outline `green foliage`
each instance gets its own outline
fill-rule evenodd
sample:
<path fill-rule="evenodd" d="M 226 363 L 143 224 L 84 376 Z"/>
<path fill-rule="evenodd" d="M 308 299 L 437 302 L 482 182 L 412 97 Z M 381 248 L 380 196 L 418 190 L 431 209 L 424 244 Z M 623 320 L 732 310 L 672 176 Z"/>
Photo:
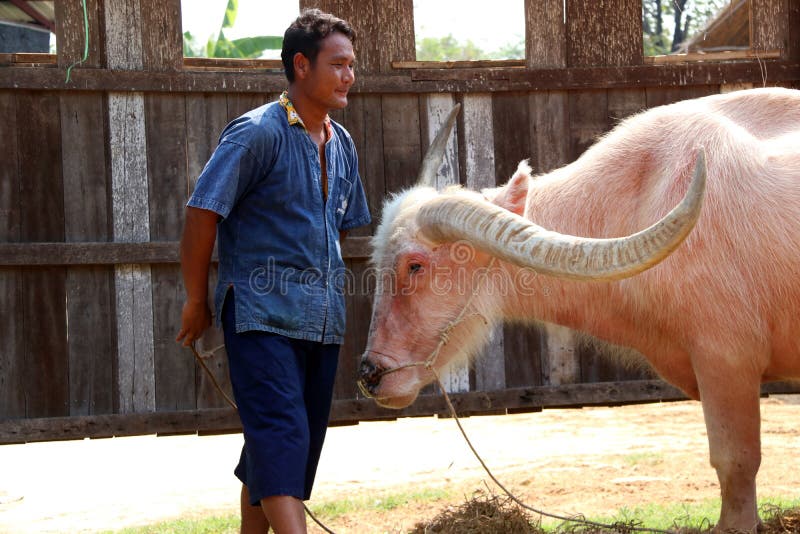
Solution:
<path fill-rule="evenodd" d="M 223 30 L 233 28 L 238 14 L 238 0 L 229 0 L 225 11 L 220 29 L 216 38 L 211 36 L 205 44 L 198 42 L 197 38 L 187 31 L 183 36 L 184 57 L 191 57 L 254 59 L 261 57 L 265 50 L 280 50 L 282 46 L 282 36 L 260 36 L 248 37 L 232 40 L 228 39 Z"/>
<path fill-rule="evenodd" d="M 524 39 L 520 38 L 516 41 L 510 42 L 493 52 L 485 52 L 470 40 L 463 42 L 458 41 L 451 33 L 444 37 L 426 37 L 416 40 L 416 57 L 418 61 L 466 61 L 492 59 L 524 59 L 525 48 Z"/>

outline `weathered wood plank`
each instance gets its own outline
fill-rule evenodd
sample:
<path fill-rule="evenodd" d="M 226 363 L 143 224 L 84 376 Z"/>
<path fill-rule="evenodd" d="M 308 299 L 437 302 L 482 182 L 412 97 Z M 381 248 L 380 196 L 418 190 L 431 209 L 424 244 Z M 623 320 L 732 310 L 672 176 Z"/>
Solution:
<path fill-rule="evenodd" d="M 750 0 L 750 48 L 755 51 L 765 51 L 775 49 L 780 49 L 788 52 L 790 32 L 790 5 L 793 0 Z"/>
<path fill-rule="evenodd" d="M 716 94 L 719 92 L 719 87 L 715 85 L 699 85 L 701 86 L 678 88 L 667 87 L 663 88 L 646 88 L 646 102 L 648 108 L 669 104 L 683 100 Z"/>
<path fill-rule="evenodd" d="M 728 83 L 763 83 L 763 72 L 766 67 L 768 86 L 800 79 L 800 64 L 796 60 L 757 60 L 726 62 L 703 62 L 692 64 L 615 66 L 576 68 L 518 69 L 422 69 L 391 74 L 359 74 L 350 94 L 423 93 L 450 92 L 460 93 L 622 88 L 629 87 L 676 87 Z M 65 68 L 0 67 L 0 89 L 23 89 L 69 91 L 241 93 L 275 94 L 286 88 L 286 80 L 282 73 L 197 72 L 195 71 L 161 72 L 126 71 L 98 69 L 75 69 L 69 83 L 65 84 Z"/>
<path fill-rule="evenodd" d="M 527 99 L 516 93 L 492 95 L 492 125 L 495 174 L 501 182 L 511 177 L 516 169 L 519 161 L 530 157 L 530 118 Z M 533 385 L 541 384 L 541 372 L 539 359 L 540 347 L 540 336 L 537 329 L 513 324 L 507 324 L 503 326 L 504 353 L 504 372 L 506 379 L 506 387 Z"/>
<path fill-rule="evenodd" d="M 112 93 L 108 95 L 109 135 L 112 180 L 113 230 L 114 240 L 118 242 L 146 242 L 150 239 L 149 219 L 146 139 L 144 117 L 144 96 L 140 93 L 123 94 Z M 123 413 L 135 411 L 152 411 L 155 407 L 152 291 L 150 267 L 145 265 L 130 264 L 116 266 L 116 293 L 118 357 L 117 376 L 119 395 L 119 410 Z"/>
<path fill-rule="evenodd" d="M 642 63 L 643 49 L 643 36 L 641 28 L 641 15 L 642 5 L 640 0 L 604 0 L 600 2 L 567 2 L 567 65 L 573 67 L 584 67 L 614 65 L 634 65 Z"/>
<path fill-rule="evenodd" d="M 494 152 L 494 135 L 492 119 L 492 96 L 488 94 L 476 94 L 474 95 L 465 95 L 462 104 L 463 127 L 461 137 L 463 141 L 465 182 L 467 188 L 477 190 L 496 186 Z M 496 326 L 493 331 L 489 343 L 474 362 L 474 389 L 480 391 L 504 389 L 506 383 L 503 326 Z M 494 287 L 494 292 L 502 289 Z"/>
<path fill-rule="evenodd" d="M 116 326 L 113 319 L 114 304 L 113 269 L 107 266 L 67 268 L 66 291 L 67 297 L 70 415 L 85 415 L 113 412 L 114 390 L 113 369 L 116 359 Z M 102 93 L 75 94 L 66 93 L 61 95 L 61 134 L 64 182 L 65 234 L 67 242 L 105 241 L 111 238 L 109 197 L 110 181 L 106 172 L 106 138 L 103 118 L 104 110 Z"/>
<path fill-rule="evenodd" d="M 86 42 L 86 37 L 83 7 L 81 2 L 54 2 L 56 29 L 57 55 L 57 63 L 59 67 L 65 68 L 83 59 Z M 95 68 L 104 66 L 106 60 L 104 47 L 106 39 L 102 33 L 103 23 L 102 0 L 86 0 L 85 4 L 89 26 L 88 47 L 88 58 L 74 68 L 90 67 Z"/>
<path fill-rule="evenodd" d="M 567 54 L 566 25 L 563 0 L 527 0 L 525 4 L 526 28 L 526 55 L 528 68 L 556 67 L 565 67 L 567 63 Z"/>
<path fill-rule="evenodd" d="M 4 315 L 0 323 L 0 337 L 3 341 L 0 350 L 0 418 L 25 417 L 23 308 L 22 301 L 22 275 L 20 270 L 3 268 L 0 271 L 0 309 Z M 0 116 L 5 117 L 0 123 L 0 136 L 3 140 L 0 147 L 0 192 L 0 242 L 16 242 L 21 239 L 20 184 L 17 137 L 16 104 L 15 94 L 8 91 L 0 91 Z"/>
<path fill-rule="evenodd" d="M 382 96 L 382 112 L 384 179 L 387 193 L 397 192 L 415 184 L 422 157 L 421 148 L 420 111 L 420 104 L 418 95 L 391 95 Z"/>
<path fill-rule="evenodd" d="M 151 71 L 180 70 L 183 65 L 183 50 L 181 24 L 181 0 L 139 0 L 141 12 L 141 23 L 142 59 L 144 70 Z"/>
<path fill-rule="evenodd" d="M 211 94 L 187 94 L 185 98 L 186 104 L 186 141 L 188 182 L 186 186 L 187 199 L 194 189 L 196 181 L 217 145 L 219 137 L 228 121 L 227 114 L 227 99 L 225 95 Z"/>
<path fill-rule="evenodd" d="M 145 117 L 147 144 L 147 171 L 149 198 L 150 238 L 159 241 L 181 239 L 184 208 L 187 198 L 186 102 L 183 95 L 151 94 L 145 96 Z M 184 291 L 179 267 L 175 265 L 151 266 L 152 287 L 155 407 L 158 411 L 192 409 L 196 407 L 195 378 L 195 363 L 190 353 L 174 341 L 175 337 L 180 328 L 181 315 L 184 298 Z"/>
<path fill-rule="evenodd" d="M 68 361 L 66 331 L 65 269 L 60 266 L 25 270 L 22 274 L 22 290 L 25 376 L 26 416 L 33 417 L 64 415 L 68 414 Z M 61 159 L 59 98 L 56 94 L 47 92 L 35 93 L 24 92 L 17 95 L 16 121 L 18 130 L 18 148 L 20 172 L 21 241 L 64 241 L 64 198 Z"/>
<path fill-rule="evenodd" d="M 423 137 L 425 141 L 423 153 L 427 152 L 428 148 L 443 125 L 455 102 L 453 95 L 444 93 L 427 95 L 423 98 L 425 109 L 424 132 Z M 435 186 L 439 191 L 450 185 L 455 185 L 461 182 L 461 175 L 457 143 L 459 133 L 457 125 L 447 142 L 444 157 L 435 177 Z M 454 362 L 440 373 L 440 379 L 447 392 L 460 392 L 469 391 L 469 362 Z"/>
<path fill-rule="evenodd" d="M 115 70 L 141 71 L 144 65 L 143 61 L 142 38 L 142 13 L 140 0 L 104 0 L 105 6 L 104 12 L 105 16 L 105 40 L 106 62 L 108 69 Z"/>
<path fill-rule="evenodd" d="M 55 440 L 81 439 L 85 437 L 104 437 L 137 435 L 153 433 L 194 433 L 200 431 L 236 431 L 241 429 L 238 415 L 232 408 L 163 412 L 148 414 L 123 414 L 62 418 L 21 419 L 0 421 L 0 444 Z M 498 392 L 474 392 L 451 394 L 451 400 L 460 416 L 509 409 L 614 404 L 648 401 L 684 400 L 685 396 L 679 391 L 661 380 L 634 382 L 590 384 L 579 384 L 557 388 L 549 387 L 514 388 Z M 423 395 L 409 409 L 391 410 L 377 406 L 372 399 L 346 400 L 335 400 L 331 411 L 331 424 L 415 416 L 426 416 L 447 410 L 442 395 Z"/>
<path fill-rule="evenodd" d="M 611 125 L 608 110 L 608 99 L 606 91 L 579 91 L 569 93 L 569 131 L 570 147 L 569 160 L 573 161 L 595 143 L 601 135 L 609 130 Z"/>
<path fill-rule="evenodd" d="M 180 262 L 179 242 L 175 241 L 162 242 L 109 243 L 101 242 L 77 243 L 0 243 L 0 266 L 92 265 L 139 264 L 171 264 Z M 346 258 L 367 258 L 370 252 L 370 237 L 350 237 L 342 245 L 342 255 Z M 212 256 L 212 261 L 216 262 L 216 256 Z"/>
<path fill-rule="evenodd" d="M 530 127 L 531 147 L 531 156 L 530 163 L 535 172 L 540 173 L 549 172 L 569 162 L 569 137 L 568 132 L 569 102 L 568 93 L 557 91 L 531 93 L 528 98 L 531 115 Z"/>
<path fill-rule="evenodd" d="M 788 26 L 789 32 L 787 40 L 787 50 L 786 57 L 795 61 L 800 60 L 800 2 L 790 2 L 789 3 L 788 22 Z M 797 88 L 800 83 L 799 81 L 794 87 Z"/>
<path fill-rule="evenodd" d="M 364 125 L 356 138 L 359 161 L 360 172 L 372 218 L 372 222 L 367 231 L 368 235 L 372 235 L 379 223 L 382 204 L 387 195 L 383 143 L 382 97 L 375 95 L 358 95 L 358 100 L 361 104 L 361 121 Z M 352 243 L 348 238 L 344 245 Z"/>
<path fill-rule="evenodd" d="M 380 2 L 344 2 L 337 0 L 300 0 L 300 9 L 315 7 L 347 20 L 357 33 L 354 49 L 358 62 L 359 71 L 366 73 L 391 72 L 393 61 L 413 61 L 416 57 L 414 38 L 413 0 L 384 0 Z M 391 31 L 385 30 L 391 27 Z"/>

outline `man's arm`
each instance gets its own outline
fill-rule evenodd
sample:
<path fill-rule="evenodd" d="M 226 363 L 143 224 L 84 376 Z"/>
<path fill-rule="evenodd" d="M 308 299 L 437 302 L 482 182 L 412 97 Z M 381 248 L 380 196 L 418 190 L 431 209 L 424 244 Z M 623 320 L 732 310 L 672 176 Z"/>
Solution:
<path fill-rule="evenodd" d="M 211 315 L 207 302 L 209 265 L 216 237 L 216 225 L 220 215 L 211 211 L 187 206 L 186 211 L 185 224 L 181 242 L 181 268 L 187 295 L 182 314 L 182 324 L 176 340 L 186 346 L 196 341 L 211 324 Z"/>

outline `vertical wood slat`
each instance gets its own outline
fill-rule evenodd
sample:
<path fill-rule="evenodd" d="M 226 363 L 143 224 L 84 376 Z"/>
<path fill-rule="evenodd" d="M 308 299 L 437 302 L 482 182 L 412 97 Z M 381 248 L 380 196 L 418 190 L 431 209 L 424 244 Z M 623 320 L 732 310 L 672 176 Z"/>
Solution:
<path fill-rule="evenodd" d="M 420 113 L 420 104 L 418 95 L 392 95 L 382 95 L 382 114 L 384 175 L 387 194 L 396 192 L 411 186 L 415 183 L 421 160 Z"/>
<path fill-rule="evenodd" d="M 24 417 L 26 412 L 25 399 L 26 390 L 25 374 L 22 292 L 22 269 L 1 268 L 0 273 L 0 309 L 3 315 L 0 325 L 0 337 L 3 341 L 0 347 L 0 418 Z M 15 93 L 10 91 L 0 91 L 0 116 L 5 117 L 0 123 L 0 137 L 3 141 L 0 146 L 0 187 L 0 242 L 17 242 L 21 241 L 20 180 L 17 139 L 17 118 Z"/>
<path fill-rule="evenodd" d="M 527 98 L 521 93 L 492 94 L 492 125 L 495 172 L 498 181 L 505 182 L 512 176 L 520 161 L 531 156 L 530 117 Z M 503 328 L 503 334 L 505 358 L 504 372 L 506 379 L 506 387 L 541 384 L 540 343 L 539 327 L 507 324 Z"/>
<path fill-rule="evenodd" d="M 186 126 L 186 101 L 183 95 L 153 93 L 144 96 L 147 155 L 147 171 L 149 198 L 150 238 L 154 241 L 180 241 L 184 208 L 186 200 L 187 165 Z M 192 353 L 175 342 L 175 337 L 180 327 L 184 293 L 179 265 L 152 265 L 151 270 L 152 286 L 155 410 L 175 410 L 194 409 L 196 405 L 195 382 L 195 365 Z"/>
<path fill-rule="evenodd" d="M 144 99 L 141 93 L 120 94 L 114 93 L 108 95 L 109 117 L 109 143 L 111 160 L 114 240 L 120 242 L 146 242 L 150 240 L 144 113 Z M 118 354 L 117 380 L 119 395 L 119 409 L 121 413 L 152 411 L 155 407 L 152 289 L 150 265 L 117 265 L 115 278 L 117 317 Z"/>
<path fill-rule="evenodd" d="M 359 95 L 363 117 L 363 130 L 355 146 L 359 151 L 358 156 L 361 178 L 372 218 L 372 222 L 369 227 L 369 234 L 372 235 L 380 222 L 381 207 L 386 196 L 386 177 L 384 168 L 383 125 L 382 99 L 380 95 Z"/>
<path fill-rule="evenodd" d="M 86 43 L 86 39 L 83 8 L 80 2 L 73 2 L 63 1 L 54 3 L 56 30 L 57 56 L 58 67 L 65 68 L 83 59 Z M 89 27 L 88 46 L 88 56 L 86 60 L 75 66 L 75 68 L 101 67 L 105 65 L 105 42 L 103 32 L 104 27 L 103 6 L 103 0 L 85 0 Z"/>
<path fill-rule="evenodd" d="M 354 48 L 358 63 L 359 72 L 380 73 L 392 72 L 391 61 L 413 61 L 416 54 L 414 37 L 413 0 L 384 0 L 380 2 L 361 2 L 334 0 L 300 0 L 300 9 L 311 8 L 318 8 L 348 21 L 358 34 Z"/>
<path fill-rule="evenodd" d="M 181 24 L 181 0 L 139 0 L 141 7 L 141 36 L 143 55 L 143 67 L 149 71 L 158 71 L 181 70 L 183 63 L 183 46 Z"/>
<path fill-rule="evenodd" d="M 757 51 L 780 49 L 786 52 L 789 48 L 790 28 L 790 3 L 796 3 L 796 0 L 750 0 L 750 49 Z"/>
<path fill-rule="evenodd" d="M 188 197 L 194 189 L 198 177 L 217 145 L 219 136 L 228 122 L 228 104 L 227 95 L 205 94 L 203 95 L 186 95 L 186 136 L 187 182 L 182 188 Z M 213 322 L 211 327 L 206 331 L 196 345 L 200 354 L 209 354 L 204 361 L 220 385 L 232 398 L 228 368 L 227 354 L 224 349 L 222 330 Z M 227 407 L 225 400 L 214 387 L 213 382 L 204 371 L 195 366 L 194 374 L 195 378 L 196 405 L 198 409 Z M 212 313 L 216 312 L 214 305 L 214 291 L 216 286 L 218 269 L 213 264 L 209 273 L 208 302 Z M 179 302 L 183 303 L 186 295 L 180 295 Z M 194 358 L 189 352 L 185 350 L 185 357 Z M 184 211 L 181 206 L 180 213 Z"/>
<path fill-rule="evenodd" d="M 145 128 L 144 95 L 140 93 L 112 93 L 108 93 L 109 152 L 111 171 L 113 219 L 113 240 L 119 242 L 146 242 L 150 240 L 148 199 L 147 152 Z M 117 371 L 118 411 L 122 413 L 153 411 L 155 407 L 152 288 L 150 265 L 117 265 L 115 271 L 118 360 Z M 105 27 L 107 66 L 112 69 L 129 70 L 141 70 L 144 65 L 141 5 L 140 0 L 105 0 Z"/>
<path fill-rule="evenodd" d="M 67 415 L 69 402 L 68 383 L 68 361 L 66 331 L 65 280 L 67 271 L 62 267 L 26 268 L 22 274 L 22 291 L 26 400 L 26 414 L 29 418 Z M 59 98 L 55 93 L 41 92 L 24 92 L 17 95 L 16 119 L 18 131 L 21 221 L 21 240 L 26 242 L 49 241 L 64 242 L 64 204 L 61 159 Z"/>
<path fill-rule="evenodd" d="M 426 132 L 424 136 L 425 153 L 444 123 L 447 116 L 455 104 L 452 94 L 431 94 L 424 97 L 425 105 L 425 118 Z M 444 157 L 435 177 L 435 186 L 439 191 L 450 185 L 458 184 L 460 180 L 459 159 L 457 153 L 458 128 L 455 127 L 448 140 Z M 442 384 L 448 392 L 460 392 L 469 391 L 469 365 L 467 361 L 453 363 L 441 372 L 440 377 Z"/>
<path fill-rule="evenodd" d="M 462 133 L 464 152 L 464 173 L 467 188 L 477 190 L 496 186 L 494 151 L 494 134 L 492 126 L 492 98 L 490 94 L 470 94 L 463 97 L 463 124 Z M 474 363 L 475 389 L 482 391 L 499 390 L 504 388 L 506 383 L 503 329 L 501 324 L 492 329 L 490 341 Z M 497 287 L 493 290 L 503 290 Z"/>
<path fill-rule="evenodd" d="M 600 0 L 593 2 L 586 2 L 582 0 L 567 0 L 567 66 L 574 67 L 617 66 L 638 65 L 643 63 L 643 35 L 641 29 L 641 16 L 642 4 L 640 0 Z"/>
<path fill-rule="evenodd" d="M 70 415 L 87 415 L 113 413 L 115 392 L 113 377 L 116 359 L 116 336 L 113 318 L 114 304 L 113 267 L 101 266 L 67 267 L 67 295 Z M 106 174 L 106 138 L 103 120 L 104 107 L 102 93 L 66 94 L 60 96 L 65 218 L 65 237 L 68 242 L 93 241 L 108 241 L 110 237 L 109 179 Z"/>
<path fill-rule="evenodd" d="M 556 68 L 566 66 L 567 59 L 566 36 L 566 30 L 563 0 L 525 0 L 526 32 L 526 57 L 528 68 Z"/>

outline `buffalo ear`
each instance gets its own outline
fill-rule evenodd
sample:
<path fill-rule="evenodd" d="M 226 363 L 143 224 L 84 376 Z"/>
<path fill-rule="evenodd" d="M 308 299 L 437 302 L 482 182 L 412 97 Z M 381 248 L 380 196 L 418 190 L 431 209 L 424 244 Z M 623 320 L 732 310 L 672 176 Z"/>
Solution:
<path fill-rule="evenodd" d="M 504 186 L 489 190 L 485 190 L 484 193 L 491 202 L 518 215 L 522 216 L 524 212 L 526 203 L 529 186 L 531 169 L 526 160 L 523 160 L 519 165 L 515 173 L 512 177 Z"/>

